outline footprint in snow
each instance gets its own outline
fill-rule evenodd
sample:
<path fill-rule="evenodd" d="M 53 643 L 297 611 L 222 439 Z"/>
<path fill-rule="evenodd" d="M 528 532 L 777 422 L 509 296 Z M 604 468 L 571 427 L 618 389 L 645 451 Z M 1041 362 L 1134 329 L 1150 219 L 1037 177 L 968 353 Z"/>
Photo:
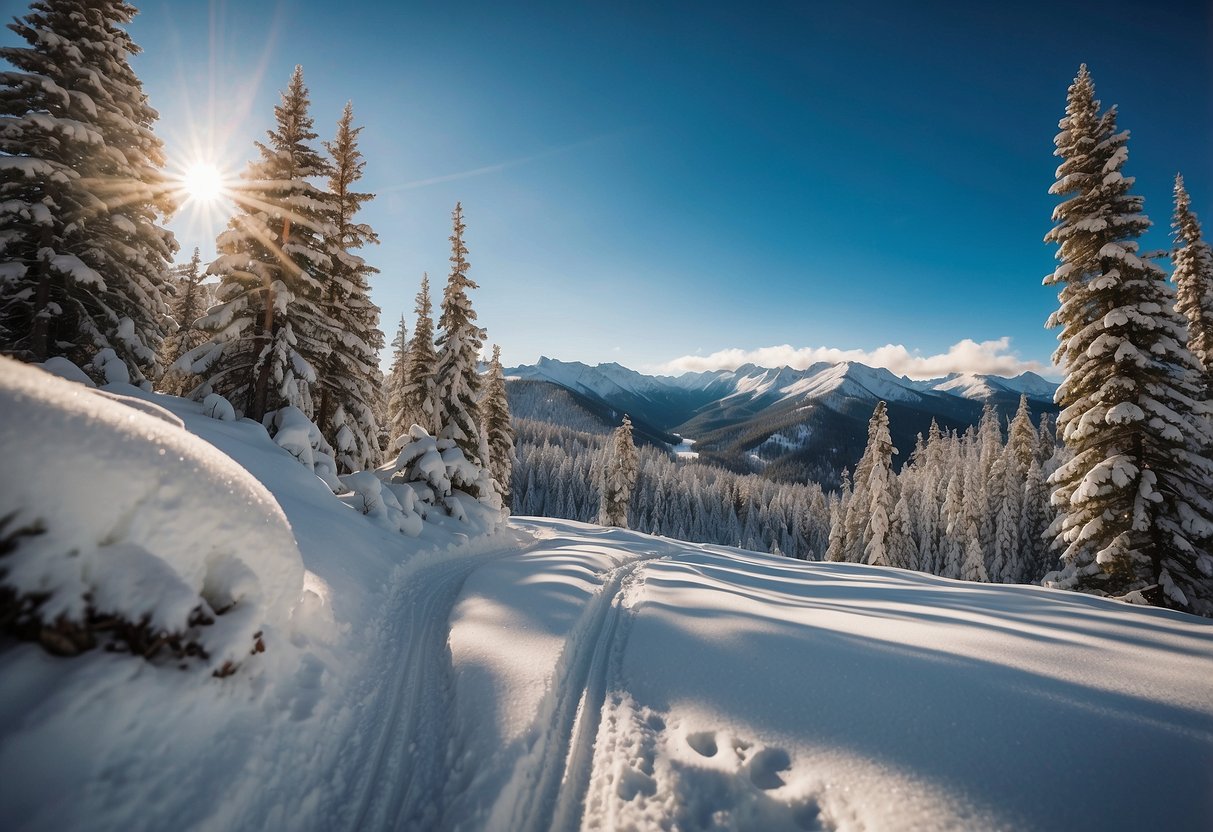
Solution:
<path fill-rule="evenodd" d="M 712 757 L 717 754 L 718 750 L 715 731 L 702 731 L 700 732 L 694 732 L 687 735 L 687 742 L 694 751 L 704 757 Z"/>
<path fill-rule="evenodd" d="M 754 785 L 763 790 L 777 789 L 785 785 L 785 781 L 779 776 L 779 772 L 785 771 L 791 768 L 791 762 L 789 754 L 782 748 L 763 748 L 754 754 L 747 764 L 750 778 Z"/>

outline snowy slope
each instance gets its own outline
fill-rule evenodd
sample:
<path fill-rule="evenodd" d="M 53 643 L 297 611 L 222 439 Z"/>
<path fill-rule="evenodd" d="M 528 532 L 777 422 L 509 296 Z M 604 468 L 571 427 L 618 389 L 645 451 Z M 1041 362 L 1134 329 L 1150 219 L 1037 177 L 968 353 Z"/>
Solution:
<path fill-rule="evenodd" d="M 331 496 L 324 485 L 249 422 L 216 422 L 182 399 L 151 397 L 254 476 L 282 508 L 307 571 L 285 640 L 227 680 L 97 651 L 70 660 L 51 657 L 30 644 L 0 641 L 0 827 L 7 829 L 494 829 L 1131 829 L 1208 830 L 1213 823 L 1213 625 L 1205 620 L 1040 588 L 967 584 L 910 572 L 842 564 L 813 564 L 563 521 L 519 518 L 495 538 L 467 541 L 452 527 L 428 523 L 419 541 L 382 530 Z M 70 474 L 25 470 L 22 479 Z"/>

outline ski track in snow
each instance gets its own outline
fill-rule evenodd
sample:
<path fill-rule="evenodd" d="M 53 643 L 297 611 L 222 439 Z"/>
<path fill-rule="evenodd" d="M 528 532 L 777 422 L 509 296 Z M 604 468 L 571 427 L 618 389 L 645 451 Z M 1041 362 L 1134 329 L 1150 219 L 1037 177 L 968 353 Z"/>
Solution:
<path fill-rule="evenodd" d="M 455 764 L 462 756 L 454 746 L 454 674 L 449 640 L 451 613 L 470 574 L 491 562 L 543 548 L 549 542 L 538 537 L 522 547 L 442 559 L 398 573 L 383 612 L 384 625 L 372 654 L 389 658 L 369 680 L 356 736 L 374 739 L 369 747 L 355 748 L 356 759 L 346 761 L 343 782 L 353 784 L 345 817 L 333 826 L 350 830 L 380 829 L 421 830 L 448 828 L 447 809 L 456 801 L 473 773 Z M 512 782 L 528 784 L 516 794 L 509 828 L 521 832 L 579 828 L 593 765 L 595 743 L 610 682 L 610 674 L 623 647 L 624 592 L 647 561 L 673 557 L 685 547 L 670 545 L 667 552 L 652 550 L 609 571 L 569 636 L 552 679 L 551 693 L 535 718 L 537 738 L 512 775 Z"/>
<path fill-rule="evenodd" d="M 653 550 L 608 572 L 598 593 L 591 599 L 568 638 L 555 672 L 549 695 L 536 717 L 537 736 L 529 752 L 523 756 L 511 780 L 522 787 L 512 790 L 517 800 L 511 811 L 508 828 L 520 832 L 540 832 L 544 830 L 571 830 L 580 829 L 593 768 L 595 745 L 613 674 L 618 672 L 618 656 L 625 647 L 628 612 L 624 604 L 626 591 L 637 583 L 638 574 L 650 560 L 669 559 L 687 551 L 687 545 L 669 545 L 666 552 Z"/>
<path fill-rule="evenodd" d="M 359 772 L 349 780 L 359 785 L 345 828 L 353 831 L 368 829 L 431 829 L 440 827 L 446 801 L 452 796 L 451 731 L 453 720 L 453 670 L 449 644 L 450 614 L 470 573 L 492 561 L 525 551 L 514 548 L 488 554 L 475 554 L 435 562 L 418 569 L 401 571 L 384 613 L 387 620 L 377 654 L 383 657 L 382 672 L 371 678 L 376 692 L 367 702 L 359 736 L 376 738 L 356 766 Z"/>

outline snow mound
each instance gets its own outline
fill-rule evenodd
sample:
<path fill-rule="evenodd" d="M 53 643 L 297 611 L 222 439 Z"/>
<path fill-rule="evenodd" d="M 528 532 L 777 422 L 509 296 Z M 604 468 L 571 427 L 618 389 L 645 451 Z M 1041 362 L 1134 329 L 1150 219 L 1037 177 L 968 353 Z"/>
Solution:
<path fill-rule="evenodd" d="M 83 626 L 102 617 L 143 624 L 150 633 L 191 641 L 203 650 L 205 664 L 216 671 L 242 662 L 258 644 L 271 649 L 284 638 L 293 609 L 302 595 L 304 568 L 291 528 L 269 491 L 229 457 L 181 429 L 178 417 L 133 397 L 99 393 L 5 358 L 0 360 L 0 452 L 9 475 L 0 486 L 0 500 L 13 528 L 40 527 L 43 533 L 21 538 L 0 563 L 0 582 L 23 598 L 37 599 L 35 614 L 41 621 Z"/>
<path fill-rule="evenodd" d="M 75 364 L 63 356 L 53 356 L 41 364 L 37 365 L 47 372 L 64 379 L 82 384 L 87 387 L 95 387 L 96 385 L 88 375 Z"/>
<path fill-rule="evenodd" d="M 344 490 L 337 475 L 337 468 L 332 449 L 324 438 L 319 428 L 297 407 L 288 406 L 266 415 L 266 426 L 276 444 L 298 459 L 303 465 L 310 469 L 336 493 Z"/>
<path fill-rule="evenodd" d="M 227 399 L 219 394 L 212 392 L 206 395 L 202 403 L 203 415 L 222 421 L 236 421 L 236 416 L 234 408 Z"/>

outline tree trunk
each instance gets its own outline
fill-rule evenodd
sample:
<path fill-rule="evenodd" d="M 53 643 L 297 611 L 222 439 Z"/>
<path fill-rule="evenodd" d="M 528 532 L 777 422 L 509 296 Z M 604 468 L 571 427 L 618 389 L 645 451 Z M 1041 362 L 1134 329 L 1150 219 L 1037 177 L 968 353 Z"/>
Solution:
<path fill-rule="evenodd" d="M 272 343 L 274 320 L 274 303 L 273 282 L 271 276 L 267 274 L 264 289 L 265 298 L 264 315 L 262 326 L 262 335 L 259 353 L 265 353 L 255 379 L 254 394 L 251 411 L 247 416 L 258 422 L 262 421 L 268 406 L 268 391 L 269 377 L 272 364 L 272 353 L 266 349 Z M 287 258 L 285 247 L 289 239 L 290 227 L 290 218 L 284 218 L 281 239 L 282 258 Z"/>
<path fill-rule="evenodd" d="M 31 348 L 35 361 L 44 362 L 49 356 L 49 319 L 46 315 L 49 297 L 51 275 L 48 258 L 39 256 L 39 274 L 34 306 L 34 318 L 31 337 Z M 40 249 L 48 249 L 53 245 L 52 228 L 48 225 L 42 225 L 40 235 Z"/>

